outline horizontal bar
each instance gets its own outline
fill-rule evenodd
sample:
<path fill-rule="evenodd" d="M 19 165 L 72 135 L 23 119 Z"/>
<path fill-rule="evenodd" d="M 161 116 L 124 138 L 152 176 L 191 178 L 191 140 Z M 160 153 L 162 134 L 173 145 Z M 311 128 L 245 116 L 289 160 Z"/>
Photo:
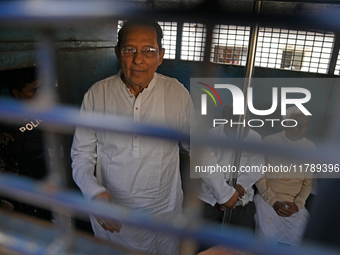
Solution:
<path fill-rule="evenodd" d="M 317 151 L 303 150 L 286 146 L 280 146 L 272 144 L 266 144 L 250 143 L 229 138 L 224 139 L 206 134 L 202 135 L 198 134 L 186 134 L 180 131 L 162 126 L 157 126 L 145 124 L 135 124 L 129 119 L 118 116 L 110 116 L 110 118 L 103 114 L 97 114 L 92 116 L 79 114 L 79 110 L 72 107 L 58 105 L 52 106 L 48 109 L 42 109 L 37 105 L 28 105 L 18 101 L 1 99 L 0 104 L 0 121 L 10 123 L 15 122 L 19 123 L 24 119 L 43 119 L 39 127 L 46 130 L 63 133 L 73 133 L 75 126 L 91 128 L 97 130 L 103 130 L 127 134 L 131 133 L 158 138 L 162 138 L 186 142 L 190 141 L 192 145 L 210 145 L 224 147 L 239 150 L 252 151 L 258 153 L 276 155 L 294 159 L 309 160 L 305 163 L 321 162 L 319 163 L 339 164 L 338 155 L 339 145 L 334 145 L 320 144 Z"/>
<path fill-rule="evenodd" d="M 158 231 L 162 231 L 182 237 L 194 239 L 202 243 L 208 243 L 212 245 L 218 245 L 222 244 L 235 249 L 252 251 L 251 253 L 264 255 L 268 254 L 287 255 L 292 254 L 307 255 L 320 255 L 318 254 L 334 255 L 339 252 L 321 247 L 314 247 L 302 246 L 297 248 L 285 247 L 278 247 L 270 242 L 260 241 L 255 238 L 253 234 L 231 227 L 226 230 L 221 231 L 219 227 L 213 225 L 197 222 L 197 219 L 189 219 L 182 215 L 170 222 L 152 218 L 152 216 L 140 211 L 127 209 L 117 205 L 111 205 L 95 201 L 88 201 L 83 198 L 82 195 L 73 191 L 61 190 L 56 190 L 45 183 L 37 182 L 31 179 L 25 177 L 8 175 L 3 173 L 0 177 L 0 192 L 5 195 L 15 197 L 20 196 L 20 198 L 33 204 L 48 208 L 48 204 L 58 208 L 63 208 L 66 213 L 82 215 L 87 215 L 87 213 L 114 220 L 118 220 L 123 224 L 131 224 L 135 226 Z"/>
<path fill-rule="evenodd" d="M 68 0 L 64 1 L 52 0 L 47 1 L 43 0 L 28 0 L 24 1 L 0 1 L 0 25 L 21 25 L 25 26 L 30 25 L 34 25 L 41 28 L 50 25 L 54 26 L 58 24 L 63 24 L 65 21 L 68 26 L 72 21 L 72 25 L 81 23 L 87 20 L 89 21 L 106 19 L 115 17 L 119 15 L 134 14 L 134 8 L 123 8 L 119 1 L 101 0 L 94 1 Z"/>

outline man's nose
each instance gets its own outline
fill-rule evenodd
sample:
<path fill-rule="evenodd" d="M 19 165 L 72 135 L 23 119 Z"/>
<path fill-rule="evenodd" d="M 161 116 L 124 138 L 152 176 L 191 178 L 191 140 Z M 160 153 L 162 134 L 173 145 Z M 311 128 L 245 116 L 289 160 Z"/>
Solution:
<path fill-rule="evenodd" d="M 143 61 L 143 56 L 141 51 L 139 50 L 137 50 L 137 51 L 134 55 L 133 61 L 137 64 L 141 64 Z"/>

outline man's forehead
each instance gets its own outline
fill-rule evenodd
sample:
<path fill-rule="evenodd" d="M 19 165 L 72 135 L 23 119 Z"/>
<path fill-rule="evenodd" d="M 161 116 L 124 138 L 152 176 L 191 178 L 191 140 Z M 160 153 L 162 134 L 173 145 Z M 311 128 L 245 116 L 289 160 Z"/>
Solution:
<path fill-rule="evenodd" d="M 31 83 L 27 84 L 26 88 L 30 88 L 28 89 L 33 88 L 40 86 L 40 82 L 41 84 L 40 80 L 36 80 Z"/>
<path fill-rule="evenodd" d="M 298 120 L 299 125 L 300 124 L 304 123 L 308 123 L 308 117 L 305 115 L 301 113 L 297 113 L 299 114 L 292 114 L 292 119 Z"/>
<path fill-rule="evenodd" d="M 150 31 L 147 31 L 153 33 L 153 35 L 154 35 L 156 39 L 157 37 L 157 33 L 155 28 L 151 26 L 143 25 L 131 25 L 133 26 L 129 26 L 125 31 L 122 39 L 126 39 L 124 38 L 128 36 L 132 33 L 134 33 L 140 31 L 141 29 L 148 30 Z"/>

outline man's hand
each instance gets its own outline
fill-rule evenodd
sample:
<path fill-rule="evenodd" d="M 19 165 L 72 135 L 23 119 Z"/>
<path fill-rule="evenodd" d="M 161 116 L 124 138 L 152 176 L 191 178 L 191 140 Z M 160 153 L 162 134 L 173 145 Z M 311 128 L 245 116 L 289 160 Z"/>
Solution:
<path fill-rule="evenodd" d="M 122 228 L 122 224 L 118 221 L 114 221 L 107 219 L 96 217 L 97 222 L 98 222 L 105 231 L 109 231 L 112 233 L 116 232 L 119 233 L 121 228 Z M 109 203 L 113 203 L 114 201 L 113 196 L 112 198 L 111 194 L 106 191 L 104 191 L 93 198 L 93 200 L 105 202 Z"/>
<path fill-rule="evenodd" d="M 16 163 L 14 163 L 14 166 L 7 165 L 4 160 L 0 158 L 0 173 L 3 172 L 8 172 L 12 173 L 17 174 L 19 173 L 18 164 Z"/>
<path fill-rule="evenodd" d="M 290 202 L 286 202 L 282 203 L 278 201 L 277 200 L 273 206 L 273 207 L 277 214 L 282 217 L 289 217 L 298 211 L 298 206 L 297 208 L 296 204 Z"/>
<path fill-rule="evenodd" d="M 0 132 L 0 142 L 2 145 L 3 146 L 7 146 L 8 142 L 10 141 L 14 141 L 14 139 L 12 135 L 8 133 L 6 133 Z"/>
<path fill-rule="evenodd" d="M 237 183 L 235 188 L 236 190 L 239 194 L 239 198 L 242 198 L 246 192 L 245 189 L 240 185 L 238 184 Z M 228 185 L 229 183 L 229 181 L 225 181 L 227 182 Z"/>
<path fill-rule="evenodd" d="M 237 183 L 235 188 L 236 190 L 239 194 L 239 196 L 238 194 L 239 198 L 242 198 L 246 192 L 245 189 L 240 185 L 238 184 Z"/>
<path fill-rule="evenodd" d="M 224 211 L 228 208 L 234 209 L 236 208 L 236 204 L 238 200 L 239 193 L 236 191 L 233 195 L 226 203 L 222 204 L 219 205 L 219 209 L 222 211 Z"/>

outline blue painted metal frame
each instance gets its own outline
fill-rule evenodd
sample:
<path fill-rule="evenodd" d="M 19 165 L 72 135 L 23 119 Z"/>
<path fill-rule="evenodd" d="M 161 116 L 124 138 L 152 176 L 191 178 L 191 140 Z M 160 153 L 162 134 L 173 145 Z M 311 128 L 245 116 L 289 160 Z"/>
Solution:
<path fill-rule="evenodd" d="M 253 236 L 242 233 L 238 230 L 231 228 L 227 231 L 220 232 L 217 228 L 210 225 L 198 225 L 183 217 L 181 226 L 173 222 L 164 222 L 153 219 L 148 215 L 137 212 L 131 211 L 115 206 L 87 201 L 78 194 L 55 187 L 49 183 L 37 183 L 26 178 L 3 175 L 0 178 L 0 192 L 12 196 L 24 196 L 27 201 L 43 206 L 52 204 L 73 212 L 85 215 L 89 212 L 101 216 L 119 220 L 123 222 L 151 229 L 164 231 L 181 236 L 212 244 L 222 244 L 242 250 L 250 250 L 257 254 L 330 254 L 338 254 L 338 251 L 329 250 L 324 247 L 319 248 L 304 246 L 297 248 L 279 247 L 258 242 Z M 77 18 L 76 22 L 89 22 L 99 19 L 105 19 L 124 14 L 126 10 L 116 9 L 114 4 L 110 1 L 88 1 L 61 2 L 57 1 L 41 1 L 40 5 L 32 5 L 35 1 L 18 2 L 14 1 L 5 1 L 0 3 L 0 21 L 6 21 L 8 25 L 17 26 L 26 21 L 26 25 L 39 26 L 43 20 L 46 27 L 52 27 L 70 22 Z M 108 120 L 102 117 L 81 118 L 75 109 L 58 106 L 54 106 L 46 111 L 39 111 L 26 105 L 2 100 L 0 104 L 0 119 L 4 121 L 15 121 L 24 116 L 31 116 L 44 118 L 44 128 L 60 132 L 66 132 L 72 130 L 77 125 L 120 132 L 131 132 L 155 137 L 189 141 L 189 136 L 167 128 L 142 125 L 136 126 L 125 120 L 118 119 Z M 178 77 L 185 84 L 190 84 L 185 81 L 190 77 L 198 75 L 227 75 L 243 77 L 242 68 L 230 67 L 229 70 L 221 66 L 217 67 L 213 73 L 205 68 L 207 63 L 198 63 L 185 65 L 181 61 L 182 68 L 168 69 L 166 64 L 159 68 L 163 73 Z M 312 157 L 316 160 L 337 163 L 336 149 L 328 147 L 318 153 L 296 153 L 296 151 L 267 146 L 261 147 L 234 141 L 227 144 L 234 148 L 253 150 L 260 152 L 274 151 L 281 154 L 302 158 L 308 158 Z M 223 141 L 209 137 L 201 138 L 195 136 L 195 142 L 206 144 L 225 145 Z M 38 249 L 36 254 L 42 254 L 43 250 Z M 18 251 L 26 252 L 19 247 Z M 271 73 L 274 75 L 280 71 Z M 19 240 L 24 238 L 17 236 Z"/>

